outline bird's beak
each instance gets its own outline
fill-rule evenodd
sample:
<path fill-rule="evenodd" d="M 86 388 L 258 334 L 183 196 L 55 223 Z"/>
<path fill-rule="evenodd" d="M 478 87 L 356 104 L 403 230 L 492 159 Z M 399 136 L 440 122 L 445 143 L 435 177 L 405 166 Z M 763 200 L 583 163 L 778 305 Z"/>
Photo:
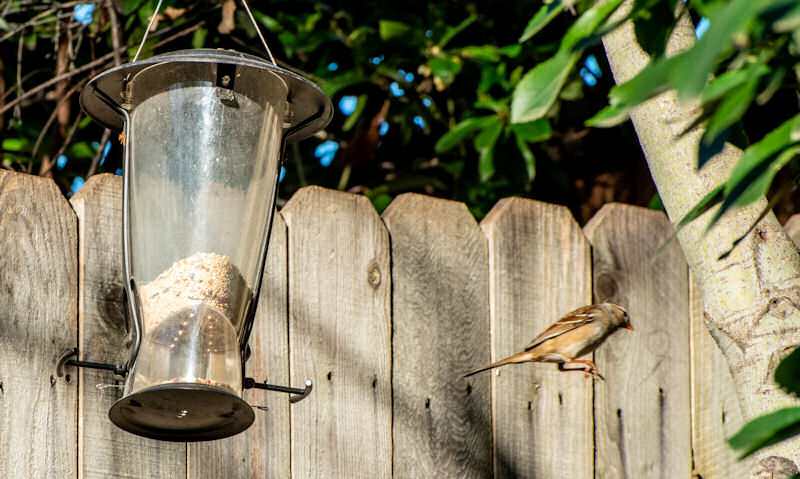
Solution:
<path fill-rule="evenodd" d="M 629 323 L 626 323 L 625 328 L 630 330 L 634 330 L 633 326 Z"/>

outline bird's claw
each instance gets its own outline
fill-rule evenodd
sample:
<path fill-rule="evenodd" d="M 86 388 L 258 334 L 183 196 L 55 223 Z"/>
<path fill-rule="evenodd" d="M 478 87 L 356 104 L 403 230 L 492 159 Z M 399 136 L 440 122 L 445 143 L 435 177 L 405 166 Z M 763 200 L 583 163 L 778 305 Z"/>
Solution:
<path fill-rule="evenodd" d="M 583 371 L 587 378 L 588 377 L 592 377 L 593 380 L 605 380 L 605 379 L 599 372 L 596 368 L 587 367 Z"/>

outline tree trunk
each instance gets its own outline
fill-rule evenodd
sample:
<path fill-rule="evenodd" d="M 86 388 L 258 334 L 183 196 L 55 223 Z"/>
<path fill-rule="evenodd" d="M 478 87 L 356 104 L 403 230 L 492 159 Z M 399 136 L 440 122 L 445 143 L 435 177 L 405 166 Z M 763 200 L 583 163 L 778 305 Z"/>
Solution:
<path fill-rule="evenodd" d="M 745 417 L 749 419 L 797 403 L 773 382 L 775 365 L 792 349 L 800 343 L 800 256 L 771 211 L 725 259 L 718 259 L 746 229 L 756 221 L 767 201 L 762 198 L 754 204 L 724 216 L 708 234 L 703 233 L 716 207 L 685 227 L 677 236 L 693 275 L 701 290 L 707 326 L 725 355 L 737 386 L 738 397 Z M 700 128 L 682 137 L 678 135 L 697 114 L 696 104 L 678 101 L 674 92 L 668 92 L 634 109 L 630 115 L 649 165 L 653 178 L 671 221 L 675 224 L 706 194 L 726 179 L 741 155 L 741 151 L 729 145 L 698 172 L 697 167 L 697 146 L 702 133 Z M 602 39 L 617 84 L 632 78 L 648 64 L 649 56 L 638 46 L 632 22 L 628 23 Z M 781 471 L 796 470 L 777 458 L 766 460 L 771 455 L 800 463 L 800 440 L 793 439 L 764 450 L 758 458 L 763 461 L 751 472 L 751 477 L 761 477 L 765 467 L 777 477 L 790 477 Z M 671 55 L 690 48 L 696 40 L 689 16 L 684 14 L 668 44 L 667 53 Z M 617 14 L 617 19 L 632 6 L 630 0 Z"/>

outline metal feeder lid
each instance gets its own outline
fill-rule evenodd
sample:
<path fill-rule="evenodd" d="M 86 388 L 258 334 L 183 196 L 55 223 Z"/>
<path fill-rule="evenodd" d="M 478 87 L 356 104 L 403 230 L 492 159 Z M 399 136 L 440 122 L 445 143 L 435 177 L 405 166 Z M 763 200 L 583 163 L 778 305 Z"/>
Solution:
<path fill-rule="evenodd" d="M 309 137 L 326 126 L 333 116 L 333 108 L 330 100 L 317 85 L 297 74 L 282 68 L 255 56 L 229 50 L 207 49 L 195 49 L 170 52 L 132 63 L 125 64 L 105 71 L 93 78 L 82 91 L 80 97 L 80 104 L 83 110 L 97 122 L 114 131 L 122 131 L 124 124 L 124 117 L 118 112 L 125 79 L 131 78 L 144 69 L 156 65 L 168 63 L 212 63 L 250 67 L 278 76 L 287 84 L 289 109 L 292 113 L 285 139 L 287 143 L 293 143 Z"/>

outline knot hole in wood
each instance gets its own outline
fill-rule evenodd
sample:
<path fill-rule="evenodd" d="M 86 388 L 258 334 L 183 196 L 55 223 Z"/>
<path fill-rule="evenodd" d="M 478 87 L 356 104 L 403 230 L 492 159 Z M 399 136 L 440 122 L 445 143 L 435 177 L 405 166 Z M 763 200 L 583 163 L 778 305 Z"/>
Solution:
<path fill-rule="evenodd" d="M 618 289 L 617 281 L 611 274 L 605 273 L 600 273 L 595 282 L 595 293 L 597 302 L 605 302 L 612 301 L 616 297 Z"/>
<path fill-rule="evenodd" d="M 373 289 L 377 289 L 381 282 L 381 271 L 376 261 L 372 260 L 369 264 L 367 270 L 367 282 Z"/>

